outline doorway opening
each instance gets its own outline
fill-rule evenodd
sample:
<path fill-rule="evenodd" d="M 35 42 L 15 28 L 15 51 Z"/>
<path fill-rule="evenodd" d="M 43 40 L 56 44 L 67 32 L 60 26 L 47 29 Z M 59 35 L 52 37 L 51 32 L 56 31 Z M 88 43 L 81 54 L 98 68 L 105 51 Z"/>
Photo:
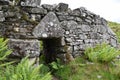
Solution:
<path fill-rule="evenodd" d="M 61 38 L 47 38 L 43 39 L 40 40 L 42 40 L 43 50 L 42 54 L 45 56 L 45 63 L 51 63 L 52 61 L 56 61 L 57 55 L 58 53 L 59 55 L 59 51 L 61 46 Z"/>

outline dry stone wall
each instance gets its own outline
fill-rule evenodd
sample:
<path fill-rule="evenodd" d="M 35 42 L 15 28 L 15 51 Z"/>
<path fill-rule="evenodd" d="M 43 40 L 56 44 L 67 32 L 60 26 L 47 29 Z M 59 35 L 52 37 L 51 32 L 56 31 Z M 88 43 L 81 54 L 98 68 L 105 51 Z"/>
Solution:
<path fill-rule="evenodd" d="M 60 45 L 53 48 L 55 53 L 58 57 L 65 58 L 65 54 L 69 52 L 69 54 L 73 57 L 75 57 L 81 55 L 87 47 L 93 47 L 97 44 L 101 44 L 101 43 L 105 42 L 109 44 L 114 47 L 117 47 L 117 39 L 114 32 L 107 26 L 107 21 L 99 16 L 87 10 L 86 8 L 82 7 L 72 10 L 70 9 L 68 4 L 62 3 L 57 4 L 59 5 L 54 5 L 44 4 L 40 5 L 41 0 L 17 0 L 17 2 L 14 1 L 16 0 L 0 0 L 0 35 L 6 38 L 9 38 L 9 43 L 8 43 L 10 48 L 14 50 L 12 56 L 15 57 L 20 57 L 29 56 L 30 58 L 34 58 L 39 56 L 40 54 L 40 50 L 39 39 L 43 40 L 43 42 L 47 43 L 45 39 L 60 39 L 60 43 L 59 42 L 55 43 Z M 49 47 L 51 46 L 55 46 L 53 45 L 49 45 Z"/>

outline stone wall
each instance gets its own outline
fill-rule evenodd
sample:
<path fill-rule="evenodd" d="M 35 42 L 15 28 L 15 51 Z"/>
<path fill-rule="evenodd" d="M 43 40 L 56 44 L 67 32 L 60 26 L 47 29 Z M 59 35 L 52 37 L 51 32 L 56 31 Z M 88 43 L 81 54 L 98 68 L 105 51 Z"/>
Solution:
<path fill-rule="evenodd" d="M 114 33 L 107 25 L 107 21 L 99 16 L 87 10 L 86 8 L 82 7 L 72 10 L 69 8 L 68 4 L 62 3 L 57 4 L 59 5 L 54 5 L 44 4 L 40 5 L 41 0 L 17 0 L 17 2 L 8 0 L 0 0 L 0 35 L 6 38 L 9 38 L 9 43 L 8 43 L 10 48 L 14 50 L 12 56 L 19 57 L 30 56 L 30 58 L 37 57 L 40 55 L 40 49 L 39 40 L 43 41 L 43 45 L 45 46 L 49 44 L 44 43 L 45 41 L 46 43 L 46 39 L 56 39 L 54 40 L 60 39 L 60 43 L 59 47 L 53 48 L 56 55 L 59 57 L 65 58 L 66 53 L 70 53 L 70 56 L 75 57 L 81 55 L 87 47 L 93 47 L 97 44 L 101 44 L 101 43 L 105 42 L 109 44 L 114 47 L 117 47 L 117 39 Z M 49 47 L 56 46 L 51 44 Z"/>

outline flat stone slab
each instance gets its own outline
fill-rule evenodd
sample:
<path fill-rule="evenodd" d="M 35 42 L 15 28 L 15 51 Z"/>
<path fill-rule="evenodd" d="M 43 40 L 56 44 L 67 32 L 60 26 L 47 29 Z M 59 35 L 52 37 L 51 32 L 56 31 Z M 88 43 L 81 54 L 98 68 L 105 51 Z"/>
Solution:
<path fill-rule="evenodd" d="M 40 7 L 41 1 L 42 0 L 23 0 L 25 1 L 21 1 L 21 6 L 25 6 L 32 7 Z"/>
<path fill-rule="evenodd" d="M 56 15 L 54 14 L 56 13 L 50 12 L 41 20 L 41 22 L 34 28 L 33 33 L 33 35 L 38 38 L 45 38 L 58 37 L 62 37 L 64 32 L 64 30 L 60 27 L 60 23 Z"/>
<path fill-rule="evenodd" d="M 9 56 L 12 57 L 18 57 L 22 58 L 28 56 L 31 58 L 34 57 L 38 57 L 40 54 L 40 42 L 37 40 L 28 40 L 14 39 L 9 39 L 8 43 L 8 47 L 13 50 L 13 53 Z"/>

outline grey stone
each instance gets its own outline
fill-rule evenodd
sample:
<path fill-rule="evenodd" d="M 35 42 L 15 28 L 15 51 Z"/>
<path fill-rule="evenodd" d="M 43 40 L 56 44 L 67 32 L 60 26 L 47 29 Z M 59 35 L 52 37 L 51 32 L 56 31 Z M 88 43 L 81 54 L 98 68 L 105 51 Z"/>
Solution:
<path fill-rule="evenodd" d="M 13 12 L 7 11 L 9 12 L 5 12 L 4 15 L 6 17 L 14 17 L 15 15 L 15 13 Z"/>
<path fill-rule="evenodd" d="M 30 16 L 32 20 L 40 22 L 41 20 L 41 15 L 37 14 L 39 15 L 35 14 L 31 14 L 31 16 Z"/>
<path fill-rule="evenodd" d="M 40 47 L 39 43 L 41 43 L 37 40 L 27 40 L 13 39 L 9 39 L 8 43 L 8 47 L 13 50 L 13 53 L 9 56 L 12 57 L 18 57 L 22 58 L 27 56 L 32 57 L 38 57 L 40 54 Z"/>
<path fill-rule="evenodd" d="M 76 29 L 76 28 L 78 24 L 74 21 L 68 21 L 66 28 L 69 30 L 71 30 Z"/>
<path fill-rule="evenodd" d="M 59 16 L 68 16 L 70 14 L 67 12 L 56 12 L 56 15 Z"/>
<path fill-rule="evenodd" d="M 113 47 L 117 47 L 117 40 L 112 38 L 111 37 L 110 42 Z"/>
<path fill-rule="evenodd" d="M 65 40 L 65 38 L 63 36 L 61 39 L 61 45 L 64 46 L 66 45 Z"/>
<path fill-rule="evenodd" d="M 79 16 L 77 17 L 81 16 L 81 13 L 79 8 L 76 8 L 78 9 L 73 9 L 75 10 L 71 11 L 70 15 L 75 16 Z"/>
<path fill-rule="evenodd" d="M 90 33 L 90 38 L 93 39 L 101 39 L 102 37 L 99 33 L 95 33 L 94 32 Z"/>
<path fill-rule="evenodd" d="M 57 17 L 56 17 L 55 13 L 51 12 L 49 12 L 41 21 L 34 29 L 33 31 L 33 35 L 36 37 L 44 37 L 42 38 L 46 37 L 44 38 L 49 37 L 59 37 L 63 36 L 63 32 L 64 33 L 62 28 L 60 26 L 60 22 L 59 22 Z"/>
<path fill-rule="evenodd" d="M 88 38 L 87 37 L 85 34 L 84 34 L 79 34 L 79 38 L 83 40 Z"/>
<path fill-rule="evenodd" d="M 0 5 L 9 5 L 9 0 L 0 0 Z"/>
<path fill-rule="evenodd" d="M 57 5 L 53 4 L 55 5 L 44 4 L 40 5 L 45 9 L 49 11 L 54 11 L 56 9 Z"/>
<path fill-rule="evenodd" d="M 72 42 L 74 41 L 70 38 L 66 38 L 66 41 L 68 42 Z"/>
<path fill-rule="evenodd" d="M 74 51 L 79 51 L 79 46 L 74 46 Z"/>
<path fill-rule="evenodd" d="M 47 14 L 47 10 L 41 7 L 37 8 L 32 8 L 29 12 L 29 13 L 36 14 Z"/>
<path fill-rule="evenodd" d="M 82 22 L 83 20 L 81 19 L 83 18 L 77 17 L 74 19 L 78 22 Z"/>
<path fill-rule="evenodd" d="M 87 31 L 91 31 L 90 26 L 88 25 L 81 25 L 81 30 L 85 32 Z"/>
<path fill-rule="evenodd" d="M 107 30 L 108 34 L 113 35 L 113 36 L 116 35 L 112 30 L 112 29 L 109 28 L 111 27 L 107 27 Z"/>
<path fill-rule="evenodd" d="M 58 16 L 58 19 L 61 21 L 67 20 L 67 16 L 63 16 L 65 15 L 61 16 Z"/>
<path fill-rule="evenodd" d="M 5 17 L 4 16 L 3 11 L 0 11 L 0 22 L 1 22 L 5 21 Z"/>
<path fill-rule="evenodd" d="M 97 32 L 102 33 L 103 34 L 107 32 L 106 27 L 107 26 L 99 25 L 95 25 L 97 26 L 96 29 L 97 27 Z"/>
<path fill-rule="evenodd" d="M 85 21 L 86 22 L 90 24 L 93 22 L 91 20 L 86 18 Z"/>
<path fill-rule="evenodd" d="M 101 18 L 101 20 L 102 24 L 106 26 L 107 24 L 107 20 L 106 20 L 103 18 Z"/>
<path fill-rule="evenodd" d="M 25 6 L 32 7 L 40 7 L 41 1 L 42 0 L 25 0 L 23 1 L 21 0 L 21 6 Z"/>
<path fill-rule="evenodd" d="M 58 11 L 63 12 L 68 10 L 68 4 L 63 3 L 59 3 L 56 9 Z"/>

